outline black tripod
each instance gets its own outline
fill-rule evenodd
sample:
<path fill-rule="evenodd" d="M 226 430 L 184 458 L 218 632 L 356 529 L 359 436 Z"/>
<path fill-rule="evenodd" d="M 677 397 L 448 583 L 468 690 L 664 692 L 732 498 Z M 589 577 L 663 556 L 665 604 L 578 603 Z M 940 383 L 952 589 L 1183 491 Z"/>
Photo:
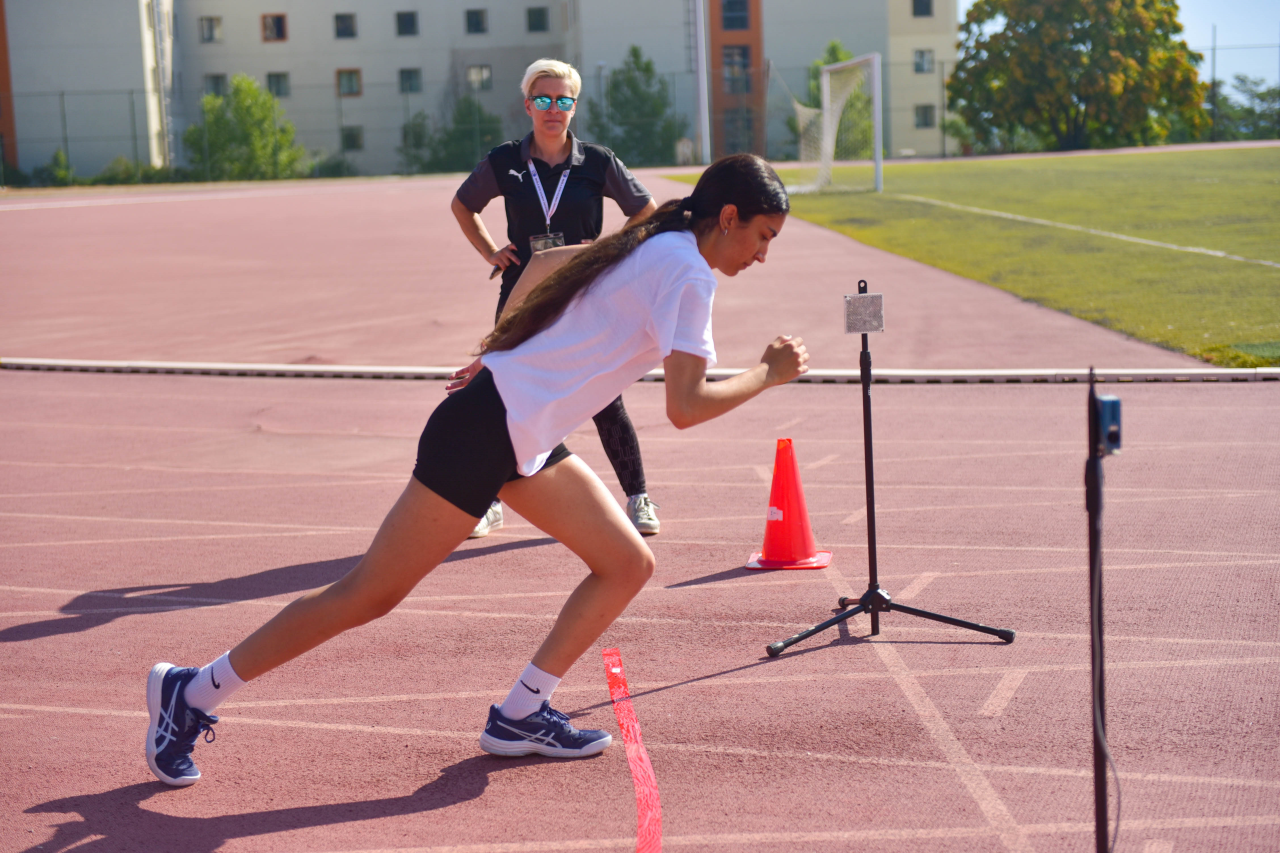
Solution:
<path fill-rule="evenodd" d="M 1013 642 L 1016 631 L 991 627 L 907 606 L 892 601 L 891 596 L 878 585 L 870 396 L 871 374 L 871 360 L 868 343 L 868 331 L 883 331 L 883 314 L 880 294 L 867 294 L 867 282 L 861 279 L 858 283 L 859 297 L 846 297 L 846 332 L 861 332 L 860 376 L 862 391 L 869 569 L 869 583 L 867 591 L 857 600 L 842 596 L 838 601 L 839 607 L 848 609 L 834 617 L 785 640 L 769 644 L 766 651 L 770 657 L 775 657 L 792 645 L 863 612 L 871 614 L 871 636 L 879 635 L 879 614 L 896 611 L 995 636 L 1007 643 Z"/>

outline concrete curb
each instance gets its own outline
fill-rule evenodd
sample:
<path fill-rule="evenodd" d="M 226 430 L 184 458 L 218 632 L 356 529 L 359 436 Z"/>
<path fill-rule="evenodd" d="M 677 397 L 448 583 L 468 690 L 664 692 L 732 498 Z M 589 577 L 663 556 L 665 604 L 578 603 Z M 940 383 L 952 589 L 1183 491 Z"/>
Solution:
<path fill-rule="evenodd" d="M 245 377 L 375 379 L 386 380 L 446 380 L 458 367 L 314 365 L 251 363 L 128 361 L 31 358 L 0 358 L 0 369 L 73 372 L 228 376 Z M 1011 370 L 991 369 L 873 369 L 873 381 L 877 384 L 1047 384 L 1085 382 L 1088 376 L 1088 368 Z M 1280 368 L 1209 368 L 1188 369 L 1099 369 L 1095 371 L 1098 381 L 1119 383 L 1186 382 L 1230 383 L 1235 382 L 1280 381 Z M 860 375 L 858 369 L 814 369 L 795 381 L 800 384 L 838 384 L 859 383 Z M 742 372 L 744 368 L 713 368 L 708 371 L 708 380 L 722 380 Z M 663 381 L 663 370 L 650 371 L 641 381 Z"/>

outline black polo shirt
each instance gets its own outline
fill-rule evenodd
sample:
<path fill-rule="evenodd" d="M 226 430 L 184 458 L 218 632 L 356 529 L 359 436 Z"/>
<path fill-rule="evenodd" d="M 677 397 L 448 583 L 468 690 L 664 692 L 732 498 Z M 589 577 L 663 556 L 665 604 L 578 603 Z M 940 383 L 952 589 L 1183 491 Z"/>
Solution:
<path fill-rule="evenodd" d="M 503 272 L 500 304 L 504 302 L 531 256 L 530 237 L 550 232 L 562 232 L 567 246 L 598 238 L 603 228 L 603 198 L 608 197 L 614 200 L 628 218 L 640 212 L 650 201 L 651 195 L 608 147 L 582 142 L 570 132 L 571 154 L 565 162 L 553 168 L 540 159 L 534 161 L 549 207 L 564 170 L 569 169 L 570 173 L 548 230 L 540 200 L 533 185 L 528 163 L 532 133 L 521 140 L 508 142 L 493 149 L 466 180 L 457 192 L 457 197 L 468 210 L 479 214 L 494 197 L 503 196 L 508 227 L 508 241 L 515 246 L 521 266 L 511 265 Z"/>

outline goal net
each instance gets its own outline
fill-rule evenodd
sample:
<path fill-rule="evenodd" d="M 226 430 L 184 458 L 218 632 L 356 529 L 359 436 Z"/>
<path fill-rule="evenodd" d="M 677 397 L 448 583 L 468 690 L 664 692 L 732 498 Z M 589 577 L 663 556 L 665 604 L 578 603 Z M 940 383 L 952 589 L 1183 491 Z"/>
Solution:
<path fill-rule="evenodd" d="M 851 60 L 822 67 L 820 77 L 821 109 L 808 106 L 791 97 L 799 160 L 816 164 L 816 174 L 812 180 L 787 189 L 792 192 L 848 191 L 883 191 L 882 158 L 883 142 L 881 96 L 881 59 L 879 53 L 871 53 Z"/>

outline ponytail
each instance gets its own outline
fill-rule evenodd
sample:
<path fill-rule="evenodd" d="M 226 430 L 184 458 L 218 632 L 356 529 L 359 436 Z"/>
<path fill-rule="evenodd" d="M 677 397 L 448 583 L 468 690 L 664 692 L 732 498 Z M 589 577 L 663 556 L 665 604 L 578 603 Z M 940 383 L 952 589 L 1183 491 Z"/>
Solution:
<path fill-rule="evenodd" d="M 642 243 L 658 234 L 674 231 L 690 231 L 700 236 L 717 225 L 723 206 L 736 205 L 739 219 L 744 223 L 759 216 L 789 213 L 789 200 L 782 182 L 765 160 L 753 154 L 737 154 L 720 159 L 706 169 L 689 197 L 666 202 L 645 220 L 600 239 L 571 259 L 542 282 L 517 306 L 499 321 L 495 328 L 481 343 L 481 352 L 511 350 L 556 322 L 574 299 L 584 294 L 605 271 L 622 261 Z"/>

